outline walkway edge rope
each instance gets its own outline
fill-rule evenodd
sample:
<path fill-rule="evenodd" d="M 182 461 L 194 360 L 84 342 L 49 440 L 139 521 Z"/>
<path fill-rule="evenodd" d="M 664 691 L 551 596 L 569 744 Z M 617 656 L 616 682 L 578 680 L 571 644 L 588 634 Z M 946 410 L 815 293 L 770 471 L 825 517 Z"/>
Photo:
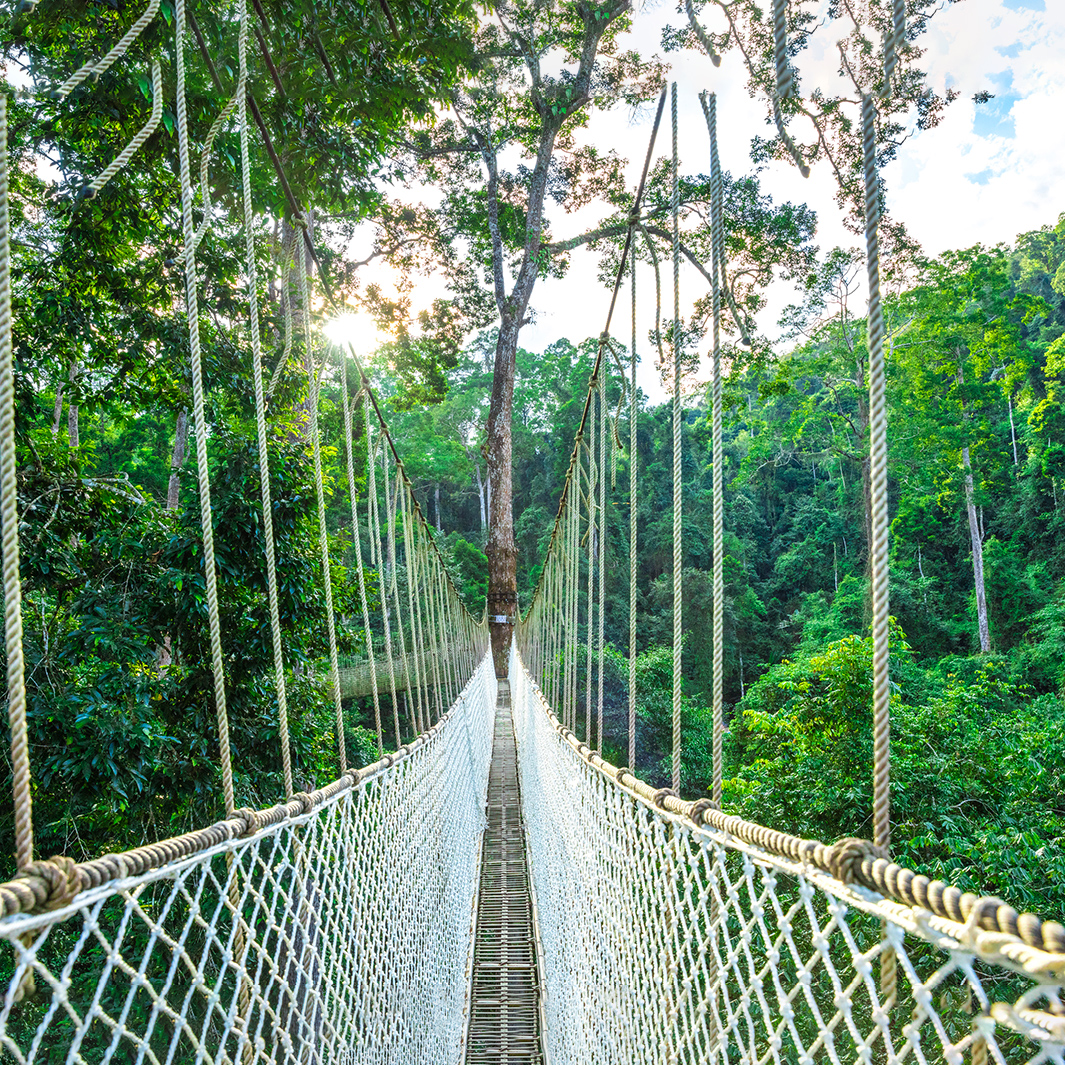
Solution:
<path fill-rule="evenodd" d="M 967 893 L 941 880 L 933 880 L 886 859 L 870 840 L 848 837 L 829 844 L 788 834 L 722 812 L 708 799 L 682 800 L 669 789 L 656 789 L 634 775 L 629 769 L 615 767 L 564 727 L 547 703 L 535 680 L 531 681 L 557 734 L 587 763 L 643 804 L 671 815 L 693 830 L 713 829 L 768 852 L 813 867 L 844 884 L 857 884 L 888 899 L 978 931 L 967 947 L 1036 975 L 1065 974 L 1065 925 L 1043 920 L 1031 913 L 1019 913 L 996 897 Z M 995 940 L 981 943 L 980 932 L 993 934 Z M 1012 950 L 1000 937 L 1009 937 L 1020 950 Z"/>

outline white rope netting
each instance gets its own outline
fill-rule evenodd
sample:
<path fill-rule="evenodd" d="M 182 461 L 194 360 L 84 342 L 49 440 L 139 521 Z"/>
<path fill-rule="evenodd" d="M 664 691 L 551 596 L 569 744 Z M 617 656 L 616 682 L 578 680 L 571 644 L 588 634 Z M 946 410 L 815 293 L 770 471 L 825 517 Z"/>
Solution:
<path fill-rule="evenodd" d="M 2 919 L 4 993 L 0 1015 L 0 1058 L 25 1063 L 284 1063 L 354 1065 L 461 1062 L 462 1042 L 496 688 L 490 655 L 483 660 L 445 719 L 421 742 L 308 812 L 162 867 L 83 892 L 62 910 Z M 16 1001 L 30 971 L 37 989 Z"/>
<path fill-rule="evenodd" d="M 736 837 L 662 809 L 591 762 L 594 755 L 561 729 L 515 650 L 511 681 L 527 844 L 543 957 L 544 1046 L 552 1065 L 741 1062 L 745 1065 L 832 1063 L 1017 1063 L 1065 1062 L 1065 956 L 1037 951 L 1011 936 L 940 918 L 744 842 Z M 888 949 L 897 957 L 897 998 L 892 1006 L 881 998 L 878 961 Z"/>

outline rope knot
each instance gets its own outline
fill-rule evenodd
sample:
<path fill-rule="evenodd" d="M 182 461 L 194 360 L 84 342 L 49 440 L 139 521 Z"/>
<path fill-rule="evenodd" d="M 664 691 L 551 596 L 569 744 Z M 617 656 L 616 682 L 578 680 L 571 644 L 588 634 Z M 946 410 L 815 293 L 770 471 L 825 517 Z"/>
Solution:
<path fill-rule="evenodd" d="M 617 769 L 615 776 L 615 780 L 618 785 L 624 786 L 623 778 L 626 776 L 634 776 L 628 767 L 622 767 Z"/>
<path fill-rule="evenodd" d="M 705 814 L 710 811 L 720 811 L 720 805 L 709 798 L 703 798 L 696 801 L 692 806 L 689 812 L 689 817 L 698 827 L 706 824 Z"/>
<path fill-rule="evenodd" d="M 35 881 L 31 886 L 34 896 L 33 912 L 48 912 L 62 908 L 69 904 L 81 890 L 81 882 L 76 863 L 72 858 L 62 856 L 53 857 L 32 862 L 24 869 L 22 875 Z"/>
<path fill-rule="evenodd" d="M 292 794 L 292 800 L 300 804 L 302 814 L 310 813 L 314 808 L 314 801 L 310 793 L 304 791 Z"/>
<path fill-rule="evenodd" d="M 865 839 L 854 837 L 846 837 L 835 842 L 828 851 L 827 859 L 828 871 L 838 880 L 846 884 L 859 883 L 868 886 L 860 875 L 863 862 L 867 859 L 889 859 L 886 850 Z"/>
<path fill-rule="evenodd" d="M 664 809 L 664 802 L 667 797 L 679 797 L 676 791 L 671 788 L 660 788 L 653 794 L 652 801 L 655 807 L 660 809 Z"/>
<path fill-rule="evenodd" d="M 241 834 L 242 836 L 247 837 L 256 833 L 261 826 L 259 816 L 255 810 L 249 807 L 244 807 L 234 811 L 232 818 L 244 821 L 245 827 Z"/>

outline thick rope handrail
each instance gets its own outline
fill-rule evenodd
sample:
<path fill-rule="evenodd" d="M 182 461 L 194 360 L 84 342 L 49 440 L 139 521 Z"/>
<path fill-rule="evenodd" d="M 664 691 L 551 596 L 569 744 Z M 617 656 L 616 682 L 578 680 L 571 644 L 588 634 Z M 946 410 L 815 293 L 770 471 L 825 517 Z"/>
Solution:
<path fill-rule="evenodd" d="M 225 842 L 252 836 L 286 820 L 309 814 L 342 792 L 356 788 L 396 766 L 430 743 L 462 708 L 464 698 L 477 679 L 473 675 L 448 711 L 433 726 L 403 745 L 394 753 L 386 753 L 376 761 L 358 769 L 348 769 L 330 783 L 312 791 L 295 793 L 288 801 L 259 809 L 240 808 L 210 826 L 129 850 L 78 863 L 66 856 L 55 856 L 33 862 L 8 881 L 0 884 L 0 919 L 50 912 L 72 904 L 80 892 L 97 888 L 113 880 L 140 875 L 192 856 Z"/>
<path fill-rule="evenodd" d="M 1020 913 L 997 898 L 965 892 L 942 880 L 934 880 L 889 860 L 872 841 L 848 836 L 831 844 L 792 835 L 721 811 L 710 799 L 682 800 L 670 790 L 651 786 L 627 769 L 613 766 L 564 726 L 544 700 L 542 708 L 558 736 L 591 767 L 642 804 L 672 816 L 691 829 L 712 829 L 796 863 L 812 866 L 845 884 L 856 884 L 903 905 L 928 911 L 934 916 L 961 924 L 971 920 L 984 932 L 1012 937 L 1041 954 L 1022 965 L 1027 972 L 1065 974 L 1065 926 L 1030 913 Z"/>

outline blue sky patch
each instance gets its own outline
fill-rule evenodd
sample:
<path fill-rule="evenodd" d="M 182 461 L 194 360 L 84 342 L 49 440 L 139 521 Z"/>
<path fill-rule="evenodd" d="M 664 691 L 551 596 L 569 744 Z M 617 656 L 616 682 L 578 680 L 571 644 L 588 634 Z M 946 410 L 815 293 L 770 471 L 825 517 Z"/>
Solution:
<path fill-rule="evenodd" d="M 993 171 L 989 168 L 976 173 L 969 173 L 964 175 L 967 180 L 972 183 L 978 185 L 987 185 L 993 175 Z"/>
<path fill-rule="evenodd" d="M 1012 71 L 1007 70 L 999 73 L 989 75 L 987 80 L 991 81 L 994 98 L 983 104 L 976 104 L 973 128 L 974 134 L 982 137 L 995 136 L 1012 139 L 1015 135 L 1015 123 L 1011 114 L 1012 106 L 1021 97 L 1012 89 L 1013 81 Z"/>
<path fill-rule="evenodd" d="M 1010 10 L 1018 11 L 1022 10 L 1037 11 L 1041 12 L 1046 10 L 1045 4 L 1045 0 L 1002 0 L 1003 6 Z"/>
<path fill-rule="evenodd" d="M 1006 58 L 1017 58 L 1025 46 L 1018 42 L 1005 46 L 996 46 L 995 51 Z"/>

